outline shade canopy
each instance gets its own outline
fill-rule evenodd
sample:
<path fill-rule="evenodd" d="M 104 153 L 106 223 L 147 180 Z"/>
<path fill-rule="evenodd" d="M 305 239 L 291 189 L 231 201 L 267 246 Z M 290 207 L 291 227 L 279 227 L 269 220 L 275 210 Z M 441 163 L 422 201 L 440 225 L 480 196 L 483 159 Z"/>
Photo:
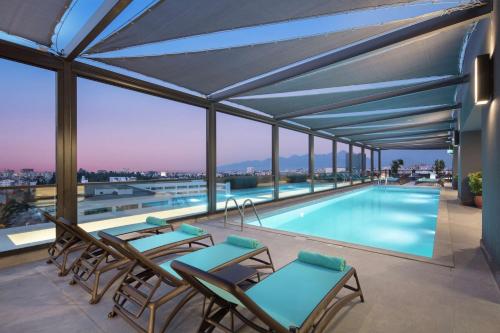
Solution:
<path fill-rule="evenodd" d="M 71 2 L 71 0 L 24 0 L 20 1 L 10 0 L 0 0 L 0 30 L 9 34 L 27 39 L 48 47 L 50 47 L 52 43 L 51 39 L 54 33 L 55 28 Z"/>
<path fill-rule="evenodd" d="M 252 1 L 242 0 L 219 0 L 215 1 L 197 0 L 161 0 L 121 29 L 97 44 L 86 52 L 91 53 L 97 53 L 115 50 L 132 46 L 172 39 L 246 27 L 343 12 L 394 4 L 412 2 L 408 0 L 304 0 L 256 0 Z"/>
<path fill-rule="evenodd" d="M 159 79 L 193 91 L 207 95 L 232 85 L 303 60 L 365 39 L 415 22 L 418 19 L 408 19 L 375 26 L 367 27 L 315 36 L 253 45 L 176 54 L 169 54 L 154 56 L 130 57 L 89 57 L 101 62 Z"/>

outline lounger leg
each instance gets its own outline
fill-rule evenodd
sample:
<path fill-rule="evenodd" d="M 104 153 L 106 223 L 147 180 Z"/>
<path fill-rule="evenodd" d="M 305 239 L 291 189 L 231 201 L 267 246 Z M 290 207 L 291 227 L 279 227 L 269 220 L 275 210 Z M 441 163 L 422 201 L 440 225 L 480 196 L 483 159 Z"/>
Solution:
<path fill-rule="evenodd" d="M 354 271 L 354 276 L 357 286 L 357 288 L 360 294 L 360 298 L 361 302 L 365 303 L 364 302 L 364 296 L 362 291 L 361 288 L 358 276 L 356 271 Z"/>
<path fill-rule="evenodd" d="M 154 304 L 150 304 L 149 307 L 149 312 L 148 329 L 148 333 L 154 333 L 155 319 L 156 306 Z"/>

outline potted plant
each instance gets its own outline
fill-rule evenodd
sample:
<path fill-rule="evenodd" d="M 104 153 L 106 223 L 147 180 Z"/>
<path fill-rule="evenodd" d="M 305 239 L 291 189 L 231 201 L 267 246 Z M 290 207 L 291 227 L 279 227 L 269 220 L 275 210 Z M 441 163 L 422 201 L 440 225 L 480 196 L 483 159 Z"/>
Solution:
<path fill-rule="evenodd" d="M 471 192 L 474 196 L 474 201 L 475 205 L 479 208 L 482 208 L 482 173 L 480 172 L 472 172 L 474 173 L 469 173 L 468 178 L 468 182 L 470 189 Z"/>

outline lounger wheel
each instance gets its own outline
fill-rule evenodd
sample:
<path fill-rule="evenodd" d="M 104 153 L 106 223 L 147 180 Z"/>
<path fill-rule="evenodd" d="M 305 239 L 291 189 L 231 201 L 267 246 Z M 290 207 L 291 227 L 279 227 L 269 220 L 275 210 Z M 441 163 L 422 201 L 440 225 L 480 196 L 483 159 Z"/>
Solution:
<path fill-rule="evenodd" d="M 107 318 L 112 318 L 116 317 L 116 312 L 114 311 L 110 311 L 112 312 L 109 312 L 107 316 L 109 317 Z"/>
<path fill-rule="evenodd" d="M 89 299 L 89 304 L 93 304 L 91 305 L 96 304 L 98 303 L 98 300 L 95 299 L 91 299 L 90 301 Z"/>
<path fill-rule="evenodd" d="M 69 285 L 75 285 L 76 283 L 77 282 L 73 279 L 72 278 L 69 282 Z"/>
<path fill-rule="evenodd" d="M 53 263 L 51 259 L 47 259 L 46 262 L 46 264 L 52 264 Z"/>
<path fill-rule="evenodd" d="M 58 276 L 61 277 L 68 275 L 64 272 L 60 271 L 59 273 L 58 271 Z"/>

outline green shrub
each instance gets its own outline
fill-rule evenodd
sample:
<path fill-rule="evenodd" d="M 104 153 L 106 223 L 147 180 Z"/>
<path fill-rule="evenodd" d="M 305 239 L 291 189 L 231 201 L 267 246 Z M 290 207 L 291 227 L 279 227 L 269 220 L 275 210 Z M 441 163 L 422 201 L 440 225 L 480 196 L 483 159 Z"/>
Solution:
<path fill-rule="evenodd" d="M 470 189 L 471 193 L 472 193 L 477 196 L 481 196 L 482 194 L 482 174 L 483 173 L 479 172 L 468 173 L 468 182 Z"/>
<path fill-rule="evenodd" d="M 238 189 L 253 188 L 257 187 L 258 182 L 257 180 L 257 176 L 240 176 L 236 177 L 231 177 L 227 179 L 230 183 L 231 185 L 231 189 Z"/>
<path fill-rule="evenodd" d="M 297 175 L 288 175 L 287 178 L 287 182 L 290 183 L 299 183 L 306 182 L 307 180 L 307 175 L 295 174 Z"/>

